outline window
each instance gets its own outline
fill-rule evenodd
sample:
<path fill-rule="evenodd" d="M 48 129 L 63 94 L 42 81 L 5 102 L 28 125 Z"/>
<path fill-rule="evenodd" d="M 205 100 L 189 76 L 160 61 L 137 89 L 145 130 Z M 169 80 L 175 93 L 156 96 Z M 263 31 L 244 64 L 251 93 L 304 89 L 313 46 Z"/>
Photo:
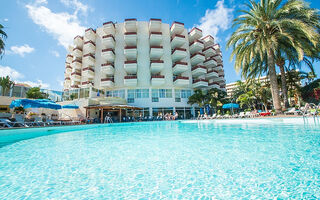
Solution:
<path fill-rule="evenodd" d="M 159 97 L 159 90 L 157 89 L 152 89 L 152 97 Z"/>
<path fill-rule="evenodd" d="M 186 95 L 186 90 L 181 90 L 181 98 L 187 98 Z"/>
<path fill-rule="evenodd" d="M 164 89 L 159 89 L 159 97 L 161 98 L 165 98 L 165 96 L 166 90 Z"/>
<path fill-rule="evenodd" d="M 172 89 L 166 89 L 166 98 L 172 98 Z"/>
<path fill-rule="evenodd" d="M 136 89 L 135 92 L 135 98 L 141 98 L 141 89 Z"/>
<path fill-rule="evenodd" d="M 106 97 L 112 97 L 112 91 L 106 91 Z"/>
<path fill-rule="evenodd" d="M 187 90 L 186 93 L 187 98 L 189 98 L 191 95 L 191 90 Z"/>
<path fill-rule="evenodd" d="M 141 90 L 142 92 L 142 98 L 149 98 L 149 89 L 143 89 Z"/>
<path fill-rule="evenodd" d="M 175 98 L 180 98 L 180 90 L 175 90 Z"/>
<path fill-rule="evenodd" d="M 134 103 L 134 98 L 128 98 L 127 101 L 127 103 Z"/>
<path fill-rule="evenodd" d="M 159 102 L 159 97 L 152 97 L 152 102 Z"/>
<path fill-rule="evenodd" d="M 124 100 L 125 96 L 125 91 L 123 90 L 119 90 L 119 97 L 123 98 Z"/>
<path fill-rule="evenodd" d="M 175 98 L 175 102 L 181 102 L 181 98 Z"/>
<path fill-rule="evenodd" d="M 128 90 L 128 98 L 134 98 L 135 96 L 135 90 Z"/>

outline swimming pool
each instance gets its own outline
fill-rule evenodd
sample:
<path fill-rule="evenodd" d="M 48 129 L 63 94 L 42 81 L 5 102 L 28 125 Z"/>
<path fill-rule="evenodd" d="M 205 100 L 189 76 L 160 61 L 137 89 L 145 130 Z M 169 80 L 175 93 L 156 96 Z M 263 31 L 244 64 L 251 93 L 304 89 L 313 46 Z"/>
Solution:
<path fill-rule="evenodd" d="M 320 138 L 319 121 L 311 119 L 307 121 L 300 118 L 287 119 L 237 120 L 155 122 L 128 123 L 101 125 L 96 125 L 8 130 L 0 130 L 0 141 L 2 145 L 0 149 L 0 199 L 161 199 L 212 199 L 237 199 L 241 198 L 256 199 L 272 199 L 276 198 L 285 199 L 320 199 Z"/>

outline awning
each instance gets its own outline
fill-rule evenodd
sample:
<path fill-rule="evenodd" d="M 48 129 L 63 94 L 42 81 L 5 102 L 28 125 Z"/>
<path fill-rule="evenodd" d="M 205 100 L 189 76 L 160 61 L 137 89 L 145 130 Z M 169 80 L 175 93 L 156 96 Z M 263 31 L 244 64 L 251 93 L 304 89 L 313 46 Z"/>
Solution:
<path fill-rule="evenodd" d="M 58 110 L 56 109 L 61 109 L 61 105 L 57 104 L 53 101 L 45 99 L 34 99 L 36 100 L 28 99 L 15 99 L 17 100 L 13 100 L 10 105 L 10 108 L 21 107 L 26 108 L 24 109 L 31 108 L 44 108 L 53 109 Z"/>
<path fill-rule="evenodd" d="M 224 109 L 238 109 L 239 108 L 239 104 L 233 103 L 227 103 L 229 104 L 225 104 L 221 107 Z"/>
<path fill-rule="evenodd" d="M 79 106 L 78 106 L 74 104 L 66 104 L 68 105 L 64 105 L 63 104 L 62 109 L 79 109 Z"/>

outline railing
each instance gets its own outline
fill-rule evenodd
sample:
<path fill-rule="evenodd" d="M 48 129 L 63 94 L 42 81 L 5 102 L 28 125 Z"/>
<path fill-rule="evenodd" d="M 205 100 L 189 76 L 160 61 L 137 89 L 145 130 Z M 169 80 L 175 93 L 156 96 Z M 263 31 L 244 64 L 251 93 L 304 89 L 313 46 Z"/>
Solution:
<path fill-rule="evenodd" d="M 208 80 L 204 79 L 197 79 L 192 81 L 194 82 L 192 83 L 203 82 L 208 82 Z"/>
<path fill-rule="evenodd" d="M 162 46 L 150 46 L 150 48 L 155 48 L 162 49 L 164 47 Z"/>
<path fill-rule="evenodd" d="M 188 65 L 188 63 L 186 62 L 178 61 L 174 63 L 173 68 L 177 65 L 179 64 L 180 65 Z"/>
<path fill-rule="evenodd" d="M 114 82 L 114 78 L 112 77 L 108 77 L 106 78 L 102 78 L 101 81 L 110 81 Z"/>
<path fill-rule="evenodd" d="M 210 86 L 213 85 L 218 85 L 219 87 L 219 83 L 217 82 L 212 82 L 207 84 Z"/>
<path fill-rule="evenodd" d="M 155 18 L 150 18 L 149 22 L 150 21 L 160 21 L 161 22 L 163 20 Z"/>
<path fill-rule="evenodd" d="M 206 56 L 202 53 L 198 52 L 196 53 L 195 53 L 189 58 L 191 59 L 197 55 Z"/>
<path fill-rule="evenodd" d="M 80 60 L 73 60 L 72 63 L 76 62 L 81 63 L 83 62 Z"/>
<path fill-rule="evenodd" d="M 102 37 L 103 39 L 111 37 L 111 39 L 112 37 L 115 42 L 115 39 L 113 35 L 111 34 L 107 34 L 109 35 L 105 35 Z"/>
<path fill-rule="evenodd" d="M 108 63 L 101 64 L 101 66 L 106 66 L 111 65 L 113 68 L 113 63 L 112 63 L 106 62 Z"/>
<path fill-rule="evenodd" d="M 217 60 L 215 58 L 211 57 L 207 59 L 203 62 L 205 63 L 211 60 L 213 60 L 217 62 Z"/>
<path fill-rule="evenodd" d="M 91 28 L 89 28 L 84 31 L 87 32 L 91 30 L 92 31 L 95 33 L 97 32 L 93 29 Z"/>
<path fill-rule="evenodd" d="M 88 68 L 83 68 L 83 71 L 85 71 L 89 70 L 93 72 L 95 72 L 93 71 L 95 70 L 90 67 L 86 67 Z"/>
<path fill-rule="evenodd" d="M 196 27 L 192 28 L 188 34 L 190 34 L 192 31 L 197 30 L 201 32 L 202 32 L 202 30 Z"/>
<path fill-rule="evenodd" d="M 136 46 L 128 46 L 124 47 L 124 49 L 136 49 L 138 47 Z"/>
<path fill-rule="evenodd" d="M 95 59 L 95 56 L 92 54 L 91 53 L 83 55 L 83 57 L 93 57 L 91 58 Z"/>
<path fill-rule="evenodd" d="M 81 76 L 81 73 L 79 72 L 72 72 L 71 75 L 76 75 Z"/>
<path fill-rule="evenodd" d="M 165 78 L 165 76 L 163 75 L 153 75 L 152 74 L 151 79 L 156 78 Z"/>
<path fill-rule="evenodd" d="M 172 54 L 177 50 L 182 51 L 186 51 L 186 49 L 184 48 L 180 48 L 178 47 L 172 50 Z"/>
<path fill-rule="evenodd" d="M 164 61 L 162 60 L 151 60 L 150 62 L 152 63 L 150 64 L 155 63 L 164 63 Z"/>
<path fill-rule="evenodd" d="M 82 49 L 78 47 L 74 48 L 73 47 L 73 51 L 77 50 L 82 51 Z"/>
<path fill-rule="evenodd" d="M 78 35 L 75 37 L 74 38 L 74 39 L 79 38 L 83 40 L 83 37 Z"/>
<path fill-rule="evenodd" d="M 114 55 L 114 50 L 111 48 L 106 48 L 108 49 L 103 49 L 102 52 L 106 52 L 111 51 Z"/>
<path fill-rule="evenodd" d="M 180 34 L 173 34 L 171 38 L 171 42 L 175 37 L 179 37 L 185 39 L 185 36 Z"/>
<path fill-rule="evenodd" d="M 174 24 L 178 24 L 184 26 L 184 23 L 179 22 L 175 21 L 174 21 L 170 27 L 170 31 L 171 29 Z"/>
<path fill-rule="evenodd" d="M 88 41 L 84 42 L 84 45 L 89 44 L 89 43 L 95 46 L 96 46 L 95 43 L 90 40 L 91 41 Z"/>
<path fill-rule="evenodd" d="M 199 40 L 195 40 L 191 43 L 190 44 L 189 46 L 191 46 L 195 43 L 197 42 L 203 44 L 205 44 L 201 41 Z"/>
<path fill-rule="evenodd" d="M 208 70 L 207 73 L 209 73 L 213 72 L 218 73 L 218 71 L 214 70 Z"/>
<path fill-rule="evenodd" d="M 81 85 L 92 84 L 93 85 L 95 84 L 91 81 L 84 81 L 86 82 L 82 82 Z"/>
<path fill-rule="evenodd" d="M 109 21 L 104 23 L 102 24 L 105 25 L 112 24 L 115 28 L 115 25 L 112 21 Z"/>
<path fill-rule="evenodd" d="M 179 76 L 178 76 L 173 79 L 174 83 L 175 81 L 180 79 L 183 80 L 189 80 L 189 77 Z"/>
<path fill-rule="evenodd" d="M 130 61 L 125 61 L 124 64 L 136 64 L 138 62 L 135 60 L 128 60 Z"/>
<path fill-rule="evenodd" d="M 137 21 L 137 19 L 135 18 L 129 18 L 124 20 L 125 22 L 130 21 Z"/>
<path fill-rule="evenodd" d="M 125 78 L 123 79 L 137 79 L 137 76 L 135 75 L 128 75 L 123 77 Z"/>
<path fill-rule="evenodd" d="M 70 77 L 66 77 L 65 80 L 71 80 Z"/>
<path fill-rule="evenodd" d="M 136 32 L 125 32 L 124 35 L 136 35 L 138 33 Z"/>
<path fill-rule="evenodd" d="M 208 69 L 206 67 L 201 65 L 196 65 L 198 66 L 194 66 L 192 69 L 192 71 L 197 69 L 199 68 L 206 69 L 204 70 Z"/>

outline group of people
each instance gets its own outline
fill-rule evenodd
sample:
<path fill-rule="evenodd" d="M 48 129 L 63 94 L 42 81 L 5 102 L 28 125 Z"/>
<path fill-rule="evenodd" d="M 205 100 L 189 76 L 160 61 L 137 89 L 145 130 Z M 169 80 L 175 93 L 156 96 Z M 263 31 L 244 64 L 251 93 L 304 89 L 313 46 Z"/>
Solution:
<path fill-rule="evenodd" d="M 157 119 L 166 120 L 174 120 L 178 119 L 178 114 L 176 111 L 172 116 L 172 113 L 167 113 L 164 115 L 160 112 L 157 117 Z"/>

